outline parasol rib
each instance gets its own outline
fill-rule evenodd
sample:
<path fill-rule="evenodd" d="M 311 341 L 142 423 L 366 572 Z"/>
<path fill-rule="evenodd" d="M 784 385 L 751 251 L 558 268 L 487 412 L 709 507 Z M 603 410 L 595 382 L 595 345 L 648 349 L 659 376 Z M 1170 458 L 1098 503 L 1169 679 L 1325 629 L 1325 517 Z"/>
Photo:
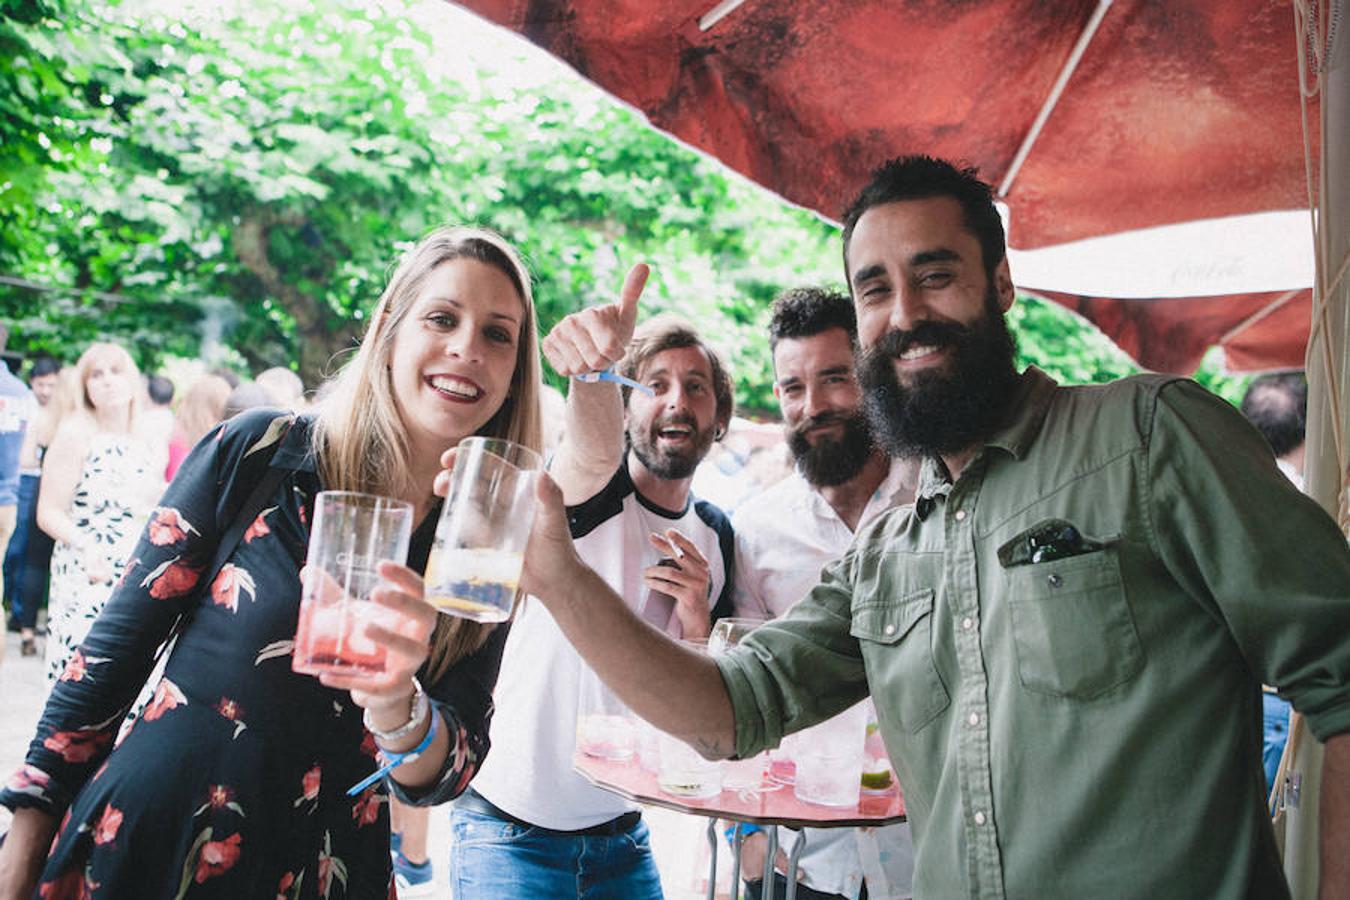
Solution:
<path fill-rule="evenodd" d="M 1012 161 L 998 190 L 998 198 L 1006 198 L 1016 177 L 1058 102 L 1068 82 L 1114 0 L 1099 0 L 1097 7 L 1081 34 L 1033 123 Z"/>
<path fill-rule="evenodd" d="M 701 31 L 708 31 L 724 18 L 744 4 L 747 0 L 723 0 L 698 19 L 698 24 Z"/>

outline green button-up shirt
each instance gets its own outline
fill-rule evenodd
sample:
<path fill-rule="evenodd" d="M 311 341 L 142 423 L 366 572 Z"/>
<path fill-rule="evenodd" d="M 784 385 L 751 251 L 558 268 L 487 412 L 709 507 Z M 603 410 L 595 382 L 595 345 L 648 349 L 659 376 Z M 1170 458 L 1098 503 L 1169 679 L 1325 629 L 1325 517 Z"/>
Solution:
<path fill-rule="evenodd" d="M 1286 482 L 1258 434 L 1228 405 L 1187 380 L 1147 375 L 1100 386 L 1061 388 L 1037 370 L 1022 375 L 1011 423 L 986 443 L 953 484 L 939 462 L 926 462 L 914 510 L 891 512 L 861 533 L 845 557 L 825 570 L 817 588 L 786 617 L 763 626 L 719 663 L 735 709 L 738 755 L 747 756 L 872 694 L 906 798 L 916 849 L 916 898 L 1277 898 L 1287 895 L 1267 817 L 1261 759 L 1261 682 L 1277 685 L 1321 739 L 1350 728 L 1350 551 L 1330 517 Z M 1001 564 L 1034 527 L 1051 519 L 1072 523 L 1086 540 L 1081 555 L 1035 563 Z"/>

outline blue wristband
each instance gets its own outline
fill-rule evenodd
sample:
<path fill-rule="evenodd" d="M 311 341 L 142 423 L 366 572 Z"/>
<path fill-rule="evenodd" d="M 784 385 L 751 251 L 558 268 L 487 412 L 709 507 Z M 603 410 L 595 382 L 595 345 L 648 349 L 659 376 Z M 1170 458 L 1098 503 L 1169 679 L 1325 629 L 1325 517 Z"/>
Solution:
<path fill-rule="evenodd" d="M 388 774 L 395 768 L 406 762 L 413 762 L 430 747 L 437 733 L 439 716 L 434 707 L 429 711 L 430 725 L 427 733 L 419 744 L 406 752 L 399 753 L 381 750 L 379 752 L 380 757 L 386 761 L 385 765 L 347 790 L 347 796 L 354 796 Z"/>
<path fill-rule="evenodd" d="M 594 383 L 604 381 L 614 383 L 637 390 L 653 397 L 655 392 L 652 388 L 614 372 L 611 368 L 602 371 L 584 373 L 573 376 L 576 380 L 588 383 Z"/>
<path fill-rule="evenodd" d="M 733 823 L 724 830 L 724 836 L 730 846 L 734 847 L 735 837 L 735 833 L 738 826 L 741 829 L 742 839 L 756 833 L 764 831 L 760 826 L 752 823 Z"/>

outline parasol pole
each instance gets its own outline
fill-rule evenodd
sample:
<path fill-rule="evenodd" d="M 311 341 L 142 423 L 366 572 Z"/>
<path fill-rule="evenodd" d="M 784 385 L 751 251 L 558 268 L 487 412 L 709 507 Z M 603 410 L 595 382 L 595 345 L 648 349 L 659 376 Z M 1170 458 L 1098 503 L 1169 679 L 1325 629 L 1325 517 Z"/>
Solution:
<path fill-rule="evenodd" d="M 1350 527 L 1350 379 L 1350 282 L 1345 261 L 1350 258 L 1350 38 L 1344 0 L 1293 0 L 1300 57 L 1300 80 L 1315 77 L 1317 87 L 1302 83 L 1305 114 L 1305 146 L 1309 140 L 1306 124 L 1307 98 L 1321 90 L 1321 152 L 1316 184 L 1309 169 L 1309 191 L 1317 191 L 1314 223 L 1316 263 L 1312 328 L 1306 363 L 1309 390 L 1305 463 L 1305 490 L 1335 518 L 1344 532 Z M 1313 740 L 1300 741 L 1293 752 L 1289 779 L 1284 786 L 1287 816 L 1284 868 L 1295 900 L 1310 900 L 1318 896 L 1318 802 L 1322 780 L 1322 744 Z"/>

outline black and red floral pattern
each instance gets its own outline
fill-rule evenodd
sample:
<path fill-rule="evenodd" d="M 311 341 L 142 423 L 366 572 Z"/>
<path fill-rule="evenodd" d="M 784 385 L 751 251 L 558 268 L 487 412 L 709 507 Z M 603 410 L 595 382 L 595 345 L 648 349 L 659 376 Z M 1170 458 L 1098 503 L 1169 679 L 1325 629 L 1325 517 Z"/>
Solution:
<path fill-rule="evenodd" d="M 101 616 L 64 665 L 23 765 L 0 791 L 0 804 L 66 814 L 35 896 L 42 898 L 361 898 L 390 896 L 387 780 L 349 798 L 344 791 L 378 767 L 374 743 L 349 695 L 291 671 L 291 647 L 298 616 L 299 580 L 308 534 L 308 507 L 320 487 L 309 452 L 309 423 L 302 418 L 288 429 L 275 412 L 250 411 L 211 432 L 188 457 L 148 524 Z M 442 803 L 463 790 L 486 754 L 491 700 L 505 629 L 433 683 L 421 678 L 455 741 L 436 784 L 413 795 L 395 786 L 402 799 L 417 803 Z M 270 464 L 292 470 L 215 578 L 203 583 L 217 542 L 260 475 L 267 443 L 280 440 Z M 124 714 L 149 674 L 156 650 L 182 611 L 191 618 L 139 718 L 113 747 Z M 433 510 L 414 536 L 410 562 L 424 568 L 437 512 Z"/>

